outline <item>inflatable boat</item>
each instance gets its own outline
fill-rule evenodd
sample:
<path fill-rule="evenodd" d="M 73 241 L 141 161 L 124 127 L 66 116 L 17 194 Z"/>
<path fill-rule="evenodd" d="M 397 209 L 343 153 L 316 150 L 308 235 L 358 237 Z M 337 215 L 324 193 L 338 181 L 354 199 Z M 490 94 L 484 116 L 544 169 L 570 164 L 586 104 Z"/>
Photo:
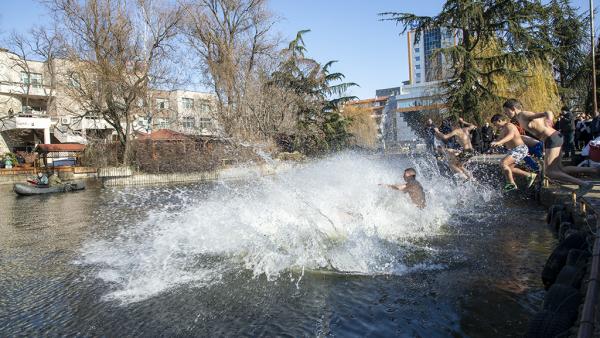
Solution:
<path fill-rule="evenodd" d="M 85 182 L 81 181 L 71 181 L 69 182 L 65 182 L 59 185 L 50 187 L 51 186 L 38 186 L 31 184 L 16 183 L 13 187 L 13 191 L 19 195 L 25 196 L 38 195 L 52 193 L 56 193 L 69 192 L 78 190 L 82 190 L 86 188 Z"/>

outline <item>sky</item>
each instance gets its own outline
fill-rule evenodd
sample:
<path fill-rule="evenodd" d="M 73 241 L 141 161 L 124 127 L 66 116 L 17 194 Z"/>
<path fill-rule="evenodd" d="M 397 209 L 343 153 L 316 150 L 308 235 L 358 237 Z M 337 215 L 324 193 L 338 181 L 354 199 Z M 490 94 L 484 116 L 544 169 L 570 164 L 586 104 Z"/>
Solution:
<path fill-rule="evenodd" d="M 435 15 L 440 11 L 444 1 L 440 0 L 269 0 L 269 7 L 277 19 L 276 29 L 285 41 L 293 39 L 299 30 L 310 29 L 310 33 L 305 34 L 305 40 L 308 56 L 322 63 L 332 60 L 339 60 L 332 70 L 345 74 L 347 81 L 358 83 L 360 87 L 352 89 L 350 94 L 355 95 L 362 99 L 375 96 L 376 89 L 400 86 L 403 81 L 408 80 L 407 38 L 398 33 L 402 30 L 392 22 L 380 21 L 379 12 L 410 12 L 420 15 Z M 35 0 L 0 0 L 2 7 L 0 14 L 0 33 L 5 37 L 10 31 L 27 32 L 34 26 L 47 24 L 49 20 L 46 8 Z M 572 0 L 573 6 L 588 10 L 589 0 Z M 596 18 L 596 26 L 600 27 L 600 14 Z"/>

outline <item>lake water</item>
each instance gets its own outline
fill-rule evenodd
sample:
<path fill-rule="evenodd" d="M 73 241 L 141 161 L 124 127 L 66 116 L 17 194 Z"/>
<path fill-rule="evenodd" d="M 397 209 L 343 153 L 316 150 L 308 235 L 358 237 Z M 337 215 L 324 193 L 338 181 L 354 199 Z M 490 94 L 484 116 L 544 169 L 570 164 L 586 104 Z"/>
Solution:
<path fill-rule="evenodd" d="M 530 316 L 537 311 L 543 299 L 540 271 L 555 241 L 543 223 L 544 209 L 525 199 L 505 200 L 491 184 L 456 183 L 438 173 L 424 160 L 380 160 L 354 154 L 343 154 L 256 181 L 148 188 L 90 189 L 80 192 L 47 196 L 18 197 L 7 187 L 0 187 L 0 336 L 327 336 L 483 337 L 522 336 Z M 403 168 L 414 165 L 427 192 L 428 207 L 424 210 L 415 209 L 402 193 L 376 185 L 380 183 L 401 183 Z"/>

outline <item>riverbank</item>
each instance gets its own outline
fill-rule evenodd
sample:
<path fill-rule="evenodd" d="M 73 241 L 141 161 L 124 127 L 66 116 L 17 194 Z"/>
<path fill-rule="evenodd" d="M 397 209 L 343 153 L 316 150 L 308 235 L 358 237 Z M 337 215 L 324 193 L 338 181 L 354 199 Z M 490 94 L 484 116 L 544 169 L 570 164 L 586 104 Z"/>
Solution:
<path fill-rule="evenodd" d="M 600 264 L 599 256 L 600 252 L 600 243 L 597 235 L 600 229 L 600 181 L 595 181 L 593 190 L 589 192 L 581 198 L 577 198 L 573 192 L 577 187 L 572 185 L 560 184 L 551 185 L 543 188 L 540 194 L 540 203 L 549 210 L 547 218 L 548 225 L 559 239 L 559 243 L 548 259 L 542 273 L 542 279 L 547 289 L 543 306 L 530 322 L 529 327 L 530 332 L 541 332 L 540 328 L 553 329 L 570 322 L 570 336 L 584 338 L 600 336 L 600 319 L 598 315 L 599 272 Z M 583 256 L 573 263 L 571 257 L 579 252 L 583 252 Z M 578 275 L 578 270 L 585 275 Z"/>

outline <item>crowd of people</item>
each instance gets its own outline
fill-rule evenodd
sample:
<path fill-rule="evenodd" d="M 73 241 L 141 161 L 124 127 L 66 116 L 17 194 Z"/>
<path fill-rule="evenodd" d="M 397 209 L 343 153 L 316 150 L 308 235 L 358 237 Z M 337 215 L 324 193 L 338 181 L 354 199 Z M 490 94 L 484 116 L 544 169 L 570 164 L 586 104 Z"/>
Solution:
<path fill-rule="evenodd" d="M 426 123 L 424 131 L 427 149 L 446 162 L 448 166 L 459 179 L 470 180 L 474 177 L 465 165 L 473 156 L 479 153 L 495 152 L 505 154 L 499 164 L 506 179 L 504 191 L 509 192 L 518 189 L 515 176 L 521 176 L 525 179 L 527 188 L 531 188 L 539 177 L 540 167 L 535 159 L 542 161 L 545 169 L 544 173 L 547 179 L 558 182 L 577 185 L 576 195 L 582 196 L 593 188 L 593 184 L 575 176 L 584 175 L 600 175 L 600 168 L 592 167 L 563 166 L 563 155 L 573 158 L 578 150 L 600 135 L 600 117 L 592 118 L 586 114 L 574 114 L 565 106 L 556 121 L 552 112 L 535 113 L 525 110 L 521 102 L 515 99 L 509 99 L 502 106 L 502 114 L 495 114 L 490 120 L 480 127 L 461 119 L 450 118 L 443 121 L 439 129 L 430 118 Z M 407 193 L 415 205 L 422 209 L 425 205 L 425 199 L 422 187 L 416 179 L 417 172 L 412 168 L 408 168 L 404 174 L 405 184 L 387 186 Z"/>
<path fill-rule="evenodd" d="M 447 159 L 449 167 L 460 177 L 467 179 L 472 177 L 464 167 L 464 163 L 473 155 L 474 151 L 485 153 L 495 149 L 507 152 L 500 165 L 506 177 L 505 192 L 518 189 L 513 175 L 525 176 L 528 187 L 532 186 L 537 177 L 538 167 L 533 157 L 543 158 L 546 170 L 545 174 L 550 180 L 579 185 L 578 194 L 584 194 L 592 188 L 592 184 L 574 176 L 581 174 L 599 174 L 598 169 L 585 167 L 563 166 L 563 154 L 572 158 L 579 149 L 600 133 L 600 118 L 592 119 L 584 114 L 574 115 L 566 106 L 555 122 L 552 112 L 533 113 L 525 110 L 519 100 L 511 99 L 505 102 L 502 108 L 504 114 L 496 114 L 483 127 L 478 127 L 461 119 L 448 122 L 453 128 L 446 132 L 433 127 L 435 138 L 431 138 L 432 121 L 427 121 L 427 130 L 428 144 L 439 142 L 434 150 Z M 454 137 L 456 144 L 449 142 Z"/>

